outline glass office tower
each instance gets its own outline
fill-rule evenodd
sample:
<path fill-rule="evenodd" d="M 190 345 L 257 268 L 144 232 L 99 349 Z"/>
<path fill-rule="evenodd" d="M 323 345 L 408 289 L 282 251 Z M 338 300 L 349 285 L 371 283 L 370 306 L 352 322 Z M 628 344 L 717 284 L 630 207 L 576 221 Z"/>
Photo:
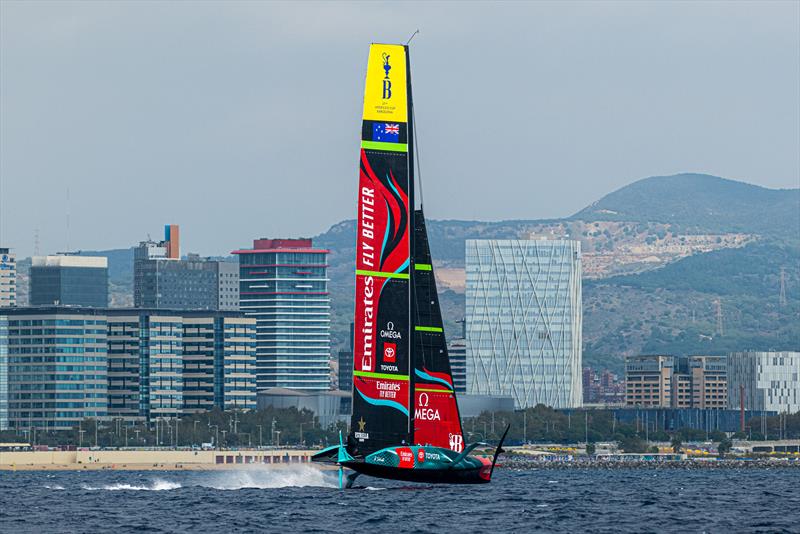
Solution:
<path fill-rule="evenodd" d="M 526 408 L 541 404 L 557 408 L 579 407 L 582 403 L 581 377 L 582 323 L 580 242 L 567 240 L 466 240 L 466 306 L 467 392 L 471 394 L 513 397 L 517 408 Z"/>
<path fill-rule="evenodd" d="M 730 353 L 727 358 L 728 386 L 728 401 L 730 409 L 738 409 L 743 401 L 746 410 L 767 410 L 782 413 L 795 413 L 800 411 L 800 351 L 744 351 Z M 744 393 L 744 399 L 740 396 Z"/>
<path fill-rule="evenodd" d="M 41 307 L 37 308 L 6 308 L 0 311 L 0 358 L 7 362 L 6 370 L 0 371 L 0 380 L 7 380 L 4 384 L 0 383 L 0 395 L 4 388 L 7 392 L 7 424 L 9 428 L 28 433 L 34 430 L 66 430 L 77 426 L 85 418 L 104 418 L 107 414 L 107 321 L 103 312 L 90 308 Z"/>
<path fill-rule="evenodd" d="M 257 390 L 279 387 L 300 390 L 330 390 L 330 300 L 327 283 L 327 250 L 313 249 L 311 239 L 256 239 L 252 249 L 233 251 L 239 257 L 240 279 L 240 311 L 256 319 Z"/>
<path fill-rule="evenodd" d="M 102 308 L 108 306 L 108 261 L 106 257 L 97 257 L 69 255 L 33 257 L 30 272 L 30 306 L 70 305 Z"/>

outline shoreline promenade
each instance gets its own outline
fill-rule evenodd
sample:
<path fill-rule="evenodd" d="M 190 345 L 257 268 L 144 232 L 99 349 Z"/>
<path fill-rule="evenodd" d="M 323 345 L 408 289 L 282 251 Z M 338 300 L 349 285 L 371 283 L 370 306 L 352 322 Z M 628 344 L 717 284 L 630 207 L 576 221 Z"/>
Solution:
<path fill-rule="evenodd" d="M 226 450 L 94 450 L 85 449 L 73 451 L 18 451 L 0 452 L 0 471 L 7 470 L 92 470 L 109 469 L 132 470 L 201 470 L 238 469 L 259 466 L 282 466 L 307 464 L 315 450 L 293 449 L 248 449 Z"/>

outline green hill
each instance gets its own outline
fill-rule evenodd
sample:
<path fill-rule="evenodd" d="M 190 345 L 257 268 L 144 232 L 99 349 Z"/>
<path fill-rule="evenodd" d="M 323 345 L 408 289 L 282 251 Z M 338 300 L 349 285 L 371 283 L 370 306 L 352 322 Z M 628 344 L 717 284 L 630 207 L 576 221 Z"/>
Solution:
<path fill-rule="evenodd" d="M 741 248 L 722 250 L 692 256 L 659 269 L 639 274 L 584 282 L 584 359 L 586 363 L 621 370 L 622 356 L 639 353 L 698 354 L 722 354 L 735 350 L 800 350 L 800 247 L 779 242 L 757 242 Z M 780 301 L 781 269 L 784 273 L 785 304 Z M 722 331 L 718 326 L 718 305 Z"/>
<path fill-rule="evenodd" d="M 800 348 L 800 190 L 773 190 L 708 175 L 682 174 L 642 179 L 608 195 L 564 221 L 621 221 L 642 223 L 647 232 L 650 223 L 665 223 L 684 233 L 713 233 L 736 232 L 760 235 L 759 241 L 746 246 L 693 255 L 659 269 L 637 274 L 584 283 L 584 363 L 621 370 L 624 355 L 640 352 L 719 353 L 738 348 Z M 344 345 L 352 310 L 355 220 L 341 222 L 314 239 L 316 244 L 332 249 L 330 273 L 333 311 L 332 334 L 334 346 Z M 559 220 L 531 220 L 488 222 L 452 220 L 428 221 L 432 253 L 436 261 L 463 266 L 466 238 L 526 238 L 535 226 Z M 464 315 L 464 294 L 439 290 L 448 337 L 460 332 L 456 321 Z M 778 306 L 780 268 L 785 268 L 787 306 Z M 723 336 L 716 333 L 716 303 L 719 298 L 723 314 Z"/>
<path fill-rule="evenodd" d="M 798 239 L 800 232 L 800 189 L 769 189 L 745 183 L 703 174 L 677 174 L 679 175 L 653 177 L 642 179 L 611 193 L 575 214 L 571 218 L 591 221 L 604 220 L 671 223 L 686 232 L 741 232 L 794 239 Z"/>

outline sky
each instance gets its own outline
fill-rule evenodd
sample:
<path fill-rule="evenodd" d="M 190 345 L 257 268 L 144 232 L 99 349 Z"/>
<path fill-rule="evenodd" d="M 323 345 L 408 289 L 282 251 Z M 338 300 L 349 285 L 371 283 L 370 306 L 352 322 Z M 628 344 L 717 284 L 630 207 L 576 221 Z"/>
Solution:
<path fill-rule="evenodd" d="M 251 244 L 253 238 L 314 236 L 341 220 L 355 218 L 361 104 L 368 48 L 370 42 L 404 42 L 419 28 L 411 46 L 413 87 L 426 215 L 434 219 L 534 219 L 567 216 L 616 189 L 643 177 L 700 171 L 773 188 L 800 187 L 800 2 L 443 3 L 89 2 L 20 2 L 0 1 L 0 246 L 10 246 L 21 258 L 39 252 L 126 248 L 149 236 L 160 239 L 165 223 L 181 224 L 182 251 L 218 256 Z"/>

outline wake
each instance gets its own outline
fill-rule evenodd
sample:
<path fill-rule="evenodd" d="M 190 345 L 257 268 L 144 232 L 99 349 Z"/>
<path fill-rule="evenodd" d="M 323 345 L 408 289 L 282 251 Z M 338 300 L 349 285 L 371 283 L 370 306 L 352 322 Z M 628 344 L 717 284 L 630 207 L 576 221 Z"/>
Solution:
<path fill-rule="evenodd" d="M 251 469 L 244 471 L 237 471 L 193 473 L 189 481 L 180 482 L 156 478 L 146 483 L 138 482 L 133 484 L 121 482 L 95 486 L 85 484 L 81 486 L 85 491 L 165 491 L 191 487 L 199 487 L 220 490 L 261 489 L 273 489 L 293 487 L 311 487 L 334 488 L 338 487 L 333 476 L 327 475 L 321 470 L 308 466 L 292 466 L 277 468 Z"/>
<path fill-rule="evenodd" d="M 127 490 L 128 491 L 160 491 L 177 489 L 182 487 L 182 484 L 161 479 L 154 479 L 150 484 L 144 485 L 136 485 L 121 483 L 110 484 L 98 486 L 82 485 L 82 489 L 89 491 L 96 491 L 100 490 L 113 491 Z"/>
<path fill-rule="evenodd" d="M 271 489 L 291 487 L 312 487 L 337 488 L 334 477 L 328 476 L 321 470 L 308 466 L 291 466 L 293 467 L 257 469 L 242 471 L 234 471 L 214 473 L 210 481 L 201 481 L 196 485 L 222 490 L 255 489 Z"/>

